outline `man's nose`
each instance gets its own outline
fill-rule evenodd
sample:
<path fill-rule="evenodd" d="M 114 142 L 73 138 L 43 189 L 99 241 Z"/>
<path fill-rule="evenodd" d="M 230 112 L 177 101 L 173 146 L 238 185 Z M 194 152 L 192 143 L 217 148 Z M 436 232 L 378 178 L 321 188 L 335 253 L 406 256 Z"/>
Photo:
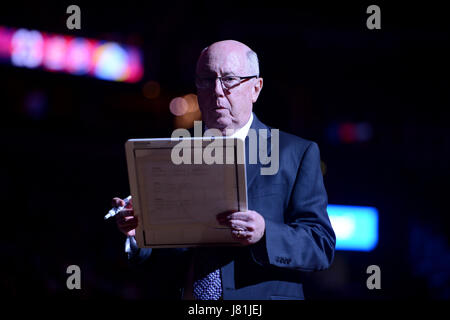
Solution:
<path fill-rule="evenodd" d="M 214 86 L 215 94 L 216 96 L 220 96 L 220 97 L 224 96 L 224 93 L 221 81 L 218 77 L 217 79 L 216 77 Z"/>

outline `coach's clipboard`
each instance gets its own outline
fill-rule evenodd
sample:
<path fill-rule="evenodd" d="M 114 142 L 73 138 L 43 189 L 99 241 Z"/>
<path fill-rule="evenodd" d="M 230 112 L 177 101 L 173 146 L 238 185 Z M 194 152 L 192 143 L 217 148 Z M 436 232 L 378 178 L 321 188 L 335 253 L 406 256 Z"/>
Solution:
<path fill-rule="evenodd" d="M 236 138 L 218 137 L 193 137 L 191 138 L 135 139 L 128 140 L 125 144 L 130 187 L 134 212 L 139 222 L 135 236 L 138 246 L 142 248 L 149 248 L 239 245 L 239 242 L 232 238 L 230 229 L 217 223 L 216 215 L 226 211 L 247 211 L 247 194 L 244 141 Z"/>

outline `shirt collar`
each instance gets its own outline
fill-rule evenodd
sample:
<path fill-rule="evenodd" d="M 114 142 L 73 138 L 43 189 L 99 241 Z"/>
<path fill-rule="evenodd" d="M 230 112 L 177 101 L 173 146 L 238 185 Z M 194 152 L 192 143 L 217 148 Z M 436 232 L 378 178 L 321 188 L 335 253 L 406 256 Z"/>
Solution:
<path fill-rule="evenodd" d="M 252 112 L 249 119 L 246 124 L 231 135 L 226 137 L 235 138 L 237 138 L 242 140 L 246 140 L 245 139 L 252 124 L 254 116 L 253 117 L 253 112 Z M 208 127 L 205 127 L 205 131 L 207 128 Z"/>
<path fill-rule="evenodd" d="M 246 137 L 253 121 L 253 113 L 251 113 L 250 117 L 246 124 L 241 128 L 239 129 L 229 137 L 234 138 L 238 138 L 242 140 L 245 140 Z"/>

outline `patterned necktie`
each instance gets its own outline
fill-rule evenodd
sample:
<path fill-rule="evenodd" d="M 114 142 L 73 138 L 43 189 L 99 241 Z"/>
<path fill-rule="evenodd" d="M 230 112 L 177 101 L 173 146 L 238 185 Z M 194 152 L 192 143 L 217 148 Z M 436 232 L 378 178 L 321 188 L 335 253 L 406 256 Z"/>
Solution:
<path fill-rule="evenodd" d="M 222 295 L 221 271 L 220 270 L 221 265 L 217 259 L 217 248 L 210 248 L 200 247 L 193 250 L 194 254 L 193 258 L 194 266 L 194 272 L 193 295 L 196 300 L 219 300 Z"/>
<path fill-rule="evenodd" d="M 218 269 L 208 274 L 204 277 L 195 281 L 193 285 L 193 292 L 195 300 L 219 300 L 222 295 L 222 289 L 221 280 L 220 269 Z"/>

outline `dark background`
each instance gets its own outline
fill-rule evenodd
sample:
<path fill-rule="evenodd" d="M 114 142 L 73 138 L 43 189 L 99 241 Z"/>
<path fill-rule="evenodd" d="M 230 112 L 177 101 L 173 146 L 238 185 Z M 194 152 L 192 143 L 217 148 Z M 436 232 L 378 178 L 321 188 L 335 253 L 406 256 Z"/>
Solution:
<path fill-rule="evenodd" d="M 215 41 L 233 39 L 244 42 L 258 53 L 265 87 L 253 110 L 265 124 L 318 142 L 326 169 L 324 177 L 330 204 L 368 205 L 378 207 L 380 218 L 378 247 L 371 252 L 337 251 L 334 263 L 329 270 L 309 275 L 304 289 L 308 299 L 386 299 L 409 298 L 450 299 L 449 211 L 446 204 L 450 174 L 449 95 L 449 23 L 443 5 L 429 2 L 423 4 L 371 2 L 292 4 L 277 1 L 272 4 L 199 1 L 194 3 L 171 1 L 124 2 L 94 5 L 88 2 L 49 4 L 15 2 L 1 5 L 0 25 L 123 42 L 141 46 L 144 52 L 145 74 L 141 82 L 129 84 L 1 65 L 1 146 L 0 191 L 3 199 L 0 291 L 8 297 L 30 296 L 134 299 L 149 297 L 145 275 L 128 270 L 124 248 L 124 238 L 112 223 L 103 220 L 114 196 L 126 197 L 129 193 L 124 144 L 128 138 L 167 136 L 172 131 L 174 117 L 167 106 L 174 97 L 194 92 L 194 67 L 200 50 Z M 344 123 L 368 123 L 372 129 L 371 140 L 352 143 L 340 142 L 333 128 Z M 82 272 L 82 290 L 68 290 L 66 268 L 71 264 L 79 265 Z M 68 30 L 66 9 L 72 3 L 81 7 L 81 30 Z M 381 30 L 368 30 L 366 9 L 372 3 L 381 7 Z M 373 263 L 381 268 L 381 290 L 368 290 L 366 268 Z M 142 85 L 151 80 L 161 85 L 160 95 L 154 99 L 144 98 Z M 27 109 L 27 100 L 38 94 L 43 112 L 34 114 Z"/>

